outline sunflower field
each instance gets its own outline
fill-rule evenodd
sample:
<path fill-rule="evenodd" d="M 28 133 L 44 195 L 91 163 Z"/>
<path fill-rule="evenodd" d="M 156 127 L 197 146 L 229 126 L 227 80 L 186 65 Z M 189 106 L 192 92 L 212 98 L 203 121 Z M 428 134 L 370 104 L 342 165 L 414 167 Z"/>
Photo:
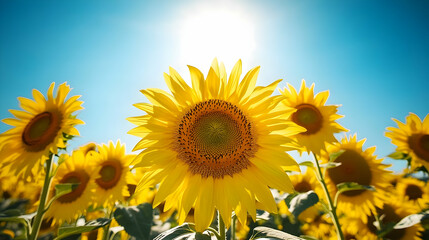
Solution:
<path fill-rule="evenodd" d="M 124 239 L 215 239 L 219 240 L 232 239 L 429 239 L 429 189 L 428 185 L 429 153 L 429 114 L 422 119 L 412 113 L 404 117 L 405 121 L 394 119 L 391 126 L 386 126 L 385 135 L 396 147 L 389 156 L 375 156 L 375 146 L 364 146 L 365 139 L 336 122 L 344 116 L 337 114 L 340 105 L 326 105 L 330 91 L 314 93 L 314 84 L 309 85 L 303 80 L 299 89 L 279 79 L 266 86 L 257 86 L 257 80 L 260 67 L 253 68 L 243 74 L 241 59 L 227 74 L 224 64 L 214 59 L 207 75 L 189 65 L 190 79 L 185 81 L 173 67 L 163 75 L 169 91 L 155 88 L 142 89 L 142 102 L 133 105 L 141 111 L 141 116 L 123 116 L 135 126 L 128 133 L 141 139 L 132 149 L 126 149 L 125 144 L 113 139 L 105 144 L 92 142 L 71 150 L 68 145 L 79 132 L 79 112 L 84 110 L 80 96 L 70 96 L 71 87 L 66 83 L 50 85 L 46 95 L 34 88 L 32 98 L 18 97 L 20 110 L 9 110 L 13 117 L 2 121 L 12 127 L 0 135 L 0 239 L 83 239 L 115 240 Z M 407 162 L 407 167 L 398 174 L 387 169 L 390 165 L 384 163 L 385 158 Z M 289 154 L 296 150 L 302 157 L 298 160 Z"/>

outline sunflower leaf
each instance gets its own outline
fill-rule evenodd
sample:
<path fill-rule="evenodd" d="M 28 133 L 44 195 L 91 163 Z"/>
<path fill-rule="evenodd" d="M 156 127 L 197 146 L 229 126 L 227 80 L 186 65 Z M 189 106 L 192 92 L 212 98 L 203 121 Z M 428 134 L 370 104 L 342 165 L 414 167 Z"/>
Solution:
<path fill-rule="evenodd" d="M 91 231 L 99 228 L 105 226 L 111 222 L 111 219 L 103 218 L 98 218 L 98 219 L 91 221 L 88 222 L 81 226 L 74 226 L 60 227 L 58 230 L 58 237 L 55 239 L 63 239 L 69 236 L 79 234 L 85 232 L 89 232 Z"/>
<path fill-rule="evenodd" d="M 347 191 L 358 190 L 366 190 L 375 191 L 375 189 L 373 186 L 365 185 L 361 185 L 355 182 L 346 182 L 338 184 L 337 185 L 338 193 L 336 194 L 340 194 Z"/>
<path fill-rule="evenodd" d="M 340 150 L 340 151 L 333 153 L 332 152 L 329 156 L 330 162 L 335 162 L 336 159 L 346 151 L 344 150 Z"/>
<path fill-rule="evenodd" d="M 55 197 L 57 198 L 64 195 L 69 193 L 76 189 L 79 185 L 79 183 L 61 183 L 63 184 L 59 184 L 55 185 Z"/>
<path fill-rule="evenodd" d="M 319 201 L 319 197 L 318 196 L 314 191 L 311 190 L 305 193 L 301 193 L 295 196 L 290 202 L 288 206 L 289 207 L 289 211 L 296 217 L 297 217 L 305 210 L 310 207 L 314 205 Z"/>
<path fill-rule="evenodd" d="M 149 239 L 150 235 L 151 228 L 153 216 L 153 210 L 151 204 L 146 203 L 136 206 L 122 207 L 118 206 L 114 213 L 114 217 L 119 224 L 124 227 L 125 231 L 130 235 L 138 239 L 144 240 Z"/>
<path fill-rule="evenodd" d="M 309 161 L 305 161 L 298 164 L 301 166 L 304 166 L 312 168 L 314 168 L 314 166 L 313 162 Z"/>
<path fill-rule="evenodd" d="M 283 232 L 278 230 L 266 227 L 265 227 L 260 226 L 253 229 L 253 233 L 251 237 L 250 238 L 251 240 L 256 239 L 262 239 L 260 238 L 267 239 L 275 239 L 294 240 L 303 240 L 302 238 Z"/>
<path fill-rule="evenodd" d="M 429 220 L 429 211 L 427 211 L 425 212 L 416 214 L 412 214 L 405 217 L 399 222 L 394 226 L 394 229 L 401 229 L 410 227 L 416 224 L 420 223 L 424 220 Z"/>
<path fill-rule="evenodd" d="M 193 226 L 187 223 L 185 223 L 181 225 L 168 230 L 158 235 L 154 240 L 167 240 L 180 239 L 186 239 L 187 237 L 191 237 L 195 232 L 195 230 Z"/>
<path fill-rule="evenodd" d="M 321 164 L 320 167 L 322 168 L 326 168 L 326 169 L 330 168 L 334 168 L 340 166 L 341 164 L 341 162 L 329 162 L 325 164 Z"/>

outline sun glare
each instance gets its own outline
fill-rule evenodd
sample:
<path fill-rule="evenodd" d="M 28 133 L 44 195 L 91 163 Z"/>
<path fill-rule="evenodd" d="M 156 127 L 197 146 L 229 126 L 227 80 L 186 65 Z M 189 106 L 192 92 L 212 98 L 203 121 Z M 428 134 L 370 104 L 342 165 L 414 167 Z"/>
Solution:
<path fill-rule="evenodd" d="M 235 11 L 229 9 L 217 8 L 207 6 L 202 9 L 188 13 L 181 26 L 180 33 L 180 55 L 182 61 L 194 65 L 209 64 L 215 56 L 226 65 L 231 66 L 239 59 L 249 59 L 255 47 L 254 27 L 245 14 Z"/>

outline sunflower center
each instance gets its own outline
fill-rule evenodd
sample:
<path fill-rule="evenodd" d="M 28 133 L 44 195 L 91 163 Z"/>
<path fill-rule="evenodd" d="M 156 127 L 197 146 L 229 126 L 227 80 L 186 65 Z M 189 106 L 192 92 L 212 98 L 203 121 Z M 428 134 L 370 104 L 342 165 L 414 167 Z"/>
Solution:
<path fill-rule="evenodd" d="M 414 134 L 409 137 L 408 142 L 410 148 L 414 151 L 417 156 L 427 162 L 429 162 L 429 135 L 427 134 Z"/>
<path fill-rule="evenodd" d="M 423 194 L 423 192 L 419 186 L 412 184 L 411 184 L 407 186 L 405 190 L 405 194 L 408 196 L 410 200 L 416 200 L 422 198 Z"/>
<path fill-rule="evenodd" d="M 345 150 L 342 154 L 335 159 L 335 162 L 339 162 L 342 164 L 338 167 L 326 169 L 330 178 L 336 185 L 340 183 L 347 182 L 355 182 L 361 185 L 370 185 L 372 178 L 372 174 L 369 166 L 365 158 L 355 151 L 351 150 Z M 352 190 L 341 193 L 347 196 L 354 196 L 362 194 L 366 190 Z"/>
<path fill-rule="evenodd" d="M 322 127 L 323 119 L 322 115 L 318 109 L 314 106 L 310 104 L 301 104 L 296 107 L 297 111 L 292 114 L 292 121 L 301 126 L 305 128 L 306 128 L 307 131 L 300 134 L 309 135 L 310 135 L 318 132 L 321 128 Z"/>
<path fill-rule="evenodd" d="M 199 103 L 189 110 L 183 117 L 178 129 L 176 149 L 179 158 L 187 164 L 193 174 L 199 174 L 204 177 L 208 177 L 221 178 L 226 175 L 232 175 L 239 172 L 248 167 L 250 163 L 249 158 L 253 157 L 256 150 L 255 139 L 252 124 L 238 107 L 228 102 L 216 99 L 212 99 L 207 101 Z"/>
<path fill-rule="evenodd" d="M 60 183 L 79 183 L 78 187 L 73 190 L 73 191 L 62 196 L 56 199 L 62 203 L 70 203 L 78 199 L 83 193 L 86 187 L 90 177 L 89 176 L 86 172 L 82 171 L 74 171 L 66 174 L 60 181 Z"/>
<path fill-rule="evenodd" d="M 312 190 L 311 184 L 306 181 L 302 181 L 298 183 L 294 186 L 294 187 L 296 191 L 302 193 L 307 192 L 311 190 Z"/>
<path fill-rule="evenodd" d="M 101 177 L 95 180 L 98 185 L 102 188 L 106 190 L 114 187 L 119 182 L 122 172 L 122 165 L 117 161 L 107 161 L 103 163 L 99 172 L 100 176 Z"/>
<path fill-rule="evenodd" d="M 61 127 L 61 118 L 59 114 L 55 114 L 51 112 L 44 112 L 37 115 L 28 123 L 24 129 L 22 136 L 22 140 L 26 147 L 28 151 L 33 151 L 33 152 L 42 150 L 51 143 L 52 143 Z"/>

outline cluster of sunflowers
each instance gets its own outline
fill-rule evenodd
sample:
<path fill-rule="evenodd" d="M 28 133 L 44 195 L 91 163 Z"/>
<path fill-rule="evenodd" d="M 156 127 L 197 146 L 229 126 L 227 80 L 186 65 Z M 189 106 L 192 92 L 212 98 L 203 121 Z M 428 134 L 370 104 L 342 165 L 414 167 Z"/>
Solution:
<path fill-rule="evenodd" d="M 255 86 L 260 67 L 253 68 L 240 80 L 242 70 L 241 61 L 237 62 L 228 78 L 224 66 L 215 59 L 206 77 L 196 68 L 189 66 L 192 86 L 188 85 L 172 67 L 164 77 L 171 94 L 159 89 L 146 89 L 141 91 L 151 103 L 138 103 L 134 106 L 144 111 L 145 115 L 128 118 L 136 127 L 128 132 L 141 138 L 132 151 L 141 151 L 135 155 L 126 153 L 125 145 L 120 143 L 97 144 L 91 143 L 72 151 L 67 150 L 67 142 L 79 134 L 75 127 L 83 122 L 76 118 L 75 112 L 83 108 L 78 96 L 67 98 L 71 88 L 64 83 L 59 86 L 54 97 L 54 82 L 48 89 L 47 98 L 37 90 L 33 90 L 34 100 L 18 97 L 22 110 L 9 110 L 16 117 L 2 120 L 13 127 L 0 135 L 0 239 L 219 239 L 255 239 L 259 238 L 280 239 L 416 239 L 429 237 L 429 190 L 427 185 L 429 164 L 429 114 L 422 122 L 416 114 L 408 115 L 405 123 L 395 120 L 398 127 L 388 127 L 386 134 L 398 148 L 388 157 L 408 161 L 408 167 L 399 175 L 385 169 L 389 167 L 374 155 L 375 147 L 363 149 L 365 139 L 359 140 L 356 135 L 345 135 L 337 141 L 336 134 L 349 131 L 338 123 L 337 105 L 326 105 L 329 91 L 314 94 L 314 84 L 308 87 L 304 80 L 299 91 L 289 84 L 278 95 L 273 94 L 281 80 L 264 87 Z M 297 151 L 310 159 L 299 163 L 289 155 L 289 151 Z"/>

